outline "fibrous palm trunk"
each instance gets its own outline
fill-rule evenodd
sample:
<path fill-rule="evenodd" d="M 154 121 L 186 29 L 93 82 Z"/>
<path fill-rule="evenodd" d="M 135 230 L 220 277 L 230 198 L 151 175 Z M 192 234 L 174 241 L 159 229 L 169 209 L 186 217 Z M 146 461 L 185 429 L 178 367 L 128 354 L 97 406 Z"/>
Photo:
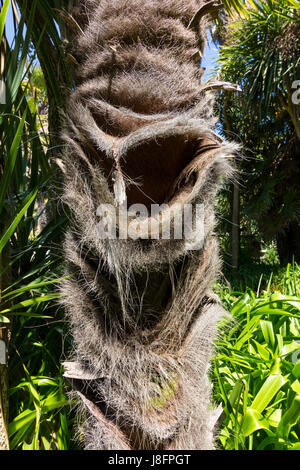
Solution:
<path fill-rule="evenodd" d="M 214 202 L 220 179 L 231 174 L 230 158 L 238 147 L 224 142 L 214 131 L 213 102 L 209 89 L 221 87 L 220 83 L 201 85 L 199 58 L 205 43 L 203 30 L 207 19 L 221 7 L 217 2 L 203 2 L 195 0 L 152 0 L 89 0 L 79 3 L 73 13 L 79 33 L 73 38 L 72 55 L 76 63 L 76 88 L 71 94 L 67 109 L 64 138 L 66 143 L 64 199 L 69 206 L 73 215 L 65 245 L 69 277 L 62 285 L 63 296 L 74 339 L 74 357 L 66 365 L 66 375 L 71 378 L 82 400 L 85 417 L 84 430 L 86 449 L 213 449 L 213 414 L 210 406 L 211 388 L 207 377 L 218 318 L 226 314 L 209 288 L 221 269 L 215 234 Z M 104 204 L 121 212 L 125 205 L 139 204 L 136 214 L 129 217 L 136 227 L 135 237 L 110 239 L 99 236 L 99 205 Z M 149 237 L 150 218 L 137 216 L 142 204 L 147 210 L 154 204 L 166 204 L 156 222 L 159 234 L 169 209 L 174 209 L 171 219 L 173 237 L 166 239 Z M 179 238 L 174 235 L 184 222 L 179 218 L 185 204 L 191 204 L 194 216 L 199 206 L 203 208 L 203 226 L 190 237 Z M 116 233 L 123 233 L 124 225 L 120 221 Z"/>

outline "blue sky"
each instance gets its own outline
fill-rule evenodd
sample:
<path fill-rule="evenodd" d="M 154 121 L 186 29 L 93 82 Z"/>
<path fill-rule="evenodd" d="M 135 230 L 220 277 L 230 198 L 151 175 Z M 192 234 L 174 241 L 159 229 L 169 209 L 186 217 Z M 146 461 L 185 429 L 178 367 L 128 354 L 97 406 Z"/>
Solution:
<path fill-rule="evenodd" d="M 206 70 L 204 75 L 204 79 L 207 80 L 213 75 L 213 69 L 216 67 L 218 63 L 219 51 L 218 49 L 212 41 L 210 37 L 207 45 L 205 49 L 201 65 L 206 68 Z"/>
<path fill-rule="evenodd" d="M 12 7 L 10 3 L 5 23 L 5 29 L 6 37 L 8 41 L 9 44 L 11 44 L 14 36 L 14 27 L 13 22 Z"/>

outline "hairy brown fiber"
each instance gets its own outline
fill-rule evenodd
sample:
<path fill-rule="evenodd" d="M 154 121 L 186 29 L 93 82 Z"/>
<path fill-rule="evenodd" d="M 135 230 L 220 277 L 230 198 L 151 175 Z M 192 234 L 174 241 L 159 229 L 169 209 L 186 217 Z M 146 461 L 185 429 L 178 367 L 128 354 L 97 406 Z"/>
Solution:
<path fill-rule="evenodd" d="M 214 447 L 213 429 L 214 423 L 208 372 L 217 321 L 225 313 L 210 288 L 221 270 L 215 233 L 214 202 L 220 179 L 231 175 L 230 159 L 238 147 L 222 140 L 214 131 L 215 120 L 212 115 L 213 98 L 201 81 L 199 58 L 205 43 L 205 24 L 210 15 L 219 9 L 217 2 L 205 2 L 190 0 L 88 0 L 77 3 L 72 12 L 76 26 L 70 52 L 76 64 L 76 88 L 71 94 L 66 114 L 65 143 L 65 182 L 64 199 L 71 209 L 72 217 L 65 245 L 69 278 L 62 283 L 63 300 L 74 339 L 73 364 L 66 375 L 72 378 L 83 404 L 85 445 L 87 449 L 210 449 Z M 128 204 L 165 204 L 176 212 L 186 204 L 202 204 L 204 208 L 204 244 L 198 248 L 198 239 L 147 239 L 149 223 L 145 220 L 136 239 L 100 239 L 97 230 L 97 209 L 100 204 L 109 204 L 118 209 L 125 196 Z M 175 230 L 179 220 L 174 215 L 171 226 Z"/>

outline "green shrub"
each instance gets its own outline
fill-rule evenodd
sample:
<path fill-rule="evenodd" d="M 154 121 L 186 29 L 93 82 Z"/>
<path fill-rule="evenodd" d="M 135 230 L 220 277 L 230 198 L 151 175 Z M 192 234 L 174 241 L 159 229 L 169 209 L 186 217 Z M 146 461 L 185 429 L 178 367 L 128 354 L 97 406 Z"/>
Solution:
<path fill-rule="evenodd" d="M 219 446 L 223 449 L 253 449 L 257 450 L 268 449 L 300 449 L 300 299 L 297 274 L 300 270 L 296 265 L 293 270 L 289 265 L 281 283 L 283 293 L 271 290 L 271 278 L 265 291 L 255 293 L 250 289 L 243 293 L 239 292 L 230 293 L 225 288 L 220 295 L 226 308 L 230 310 L 233 319 L 230 325 L 222 326 L 217 344 L 218 348 L 212 373 L 212 378 L 215 386 L 214 391 L 216 403 L 221 403 L 223 410 L 219 418 Z"/>

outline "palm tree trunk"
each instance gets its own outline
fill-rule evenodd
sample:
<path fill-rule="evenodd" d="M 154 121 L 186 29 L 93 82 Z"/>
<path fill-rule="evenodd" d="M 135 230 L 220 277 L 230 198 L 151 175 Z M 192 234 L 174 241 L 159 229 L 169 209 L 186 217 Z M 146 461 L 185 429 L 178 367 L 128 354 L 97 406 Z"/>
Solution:
<path fill-rule="evenodd" d="M 118 0 L 104 3 L 91 0 L 88 18 L 84 8 L 73 14 L 81 32 L 74 43 L 73 55 L 78 63 L 76 70 L 76 90 L 71 94 L 66 112 L 65 189 L 63 198 L 72 214 L 65 245 L 68 277 L 61 285 L 65 308 L 71 327 L 78 361 L 66 372 L 84 405 L 86 416 L 84 438 L 86 449 L 134 449 L 139 450 L 212 449 L 214 445 L 209 402 L 210 390 L 207 373 L 216 322 L 224 313 L 218 300 L 211 292 L 211 285 L 220 267 L 217 244 L 214 235 L 215 226 L 214 207 L 219 178 L 231 174 L 230 158 L 235 147 L 212 137 L 208 116 L 211 112 L 206 93 L 209 88 L 199 81 L 199 65 L 195 63 L 195 52 L 203 49 L 207 8 L 219 8 L 217 2 L 201 3 L 182 2 L 182 11 L 178 12 L 173 2 L 151 2 L 146 10 L 139 1 L 126 2 L 130 8 L 119 12 Z M 118 222 L 119 240 L 104 240 L 93 230 L 101 203 L 111 200 L 122 216 L 124 199 L 131 205 L 143 204 L 147 214 L 164 201 L 175 213 L 169 240 L 149 236 L 147 223 L 138 229 L 138 240 L 132 241 L 122 235 L 128 220 Z M 205 238 L 200 248 L 200 231 L 192 244 L 178 237 L 178 229 L 183 228 L 181 206 L 188 199 L 195 210 L 205 201 Z M 165 230 L 158 219 L 158 234 Z M 219 81 L 208 87 L 221 86 Z"/>

